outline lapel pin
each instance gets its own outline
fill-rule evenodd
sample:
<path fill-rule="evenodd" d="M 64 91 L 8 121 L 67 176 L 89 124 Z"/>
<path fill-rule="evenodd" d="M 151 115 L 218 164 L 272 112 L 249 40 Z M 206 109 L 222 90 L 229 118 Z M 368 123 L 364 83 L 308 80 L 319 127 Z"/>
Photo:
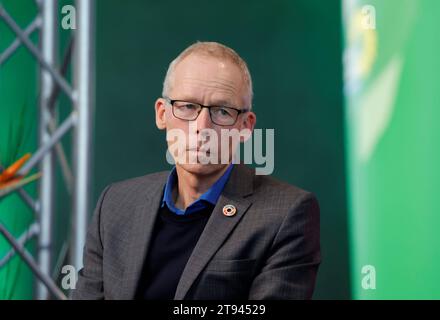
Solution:
<path fill-rule="evenodd" d="M 223 214 L 226 216 L 234 216 L 236 214 L 237 210 L 235 206 L 233 205 L 228 204 L 223 207 Z"/>

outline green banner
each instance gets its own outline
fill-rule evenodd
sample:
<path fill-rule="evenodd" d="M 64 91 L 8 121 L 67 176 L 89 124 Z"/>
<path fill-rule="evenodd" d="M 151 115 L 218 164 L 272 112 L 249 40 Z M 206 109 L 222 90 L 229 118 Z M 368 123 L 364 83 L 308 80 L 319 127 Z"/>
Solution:
<path fill-rule="evenodd" d="M 20 46 L 16 52 L 0 66 L 0 165 L 5 168 L 13 163 L 27 152 L 33 152 L 35 148 L 36 122 L 37 109 L 35 88 L 37 76 L 37 64 L 26 48 Z M 31 299 L 33 295 L 33 276 L 29 268 L 18 255 L 14 255 L 10 260 L 4 259 L 11 248 L 10 244 L 0 234 L 0 299 Z M 0 222 L 17 238 L 25 233 L 35 217 L 32 211 L 26 206 L 18 195 L 14 193 L 0 198 Z M 29 1 L 4 0 L 0 3 L 23 29 L 34 19 L 37 9 L 34 1 Z M 15 36 L 0 18 L 0 55 L 14 41 Z M 36 183 L 32 184 L 23 188 L 35 198 Z M 30 241 L 25 245 L 28 251 L 33 252 L 35 241 Z M 37 34 L 33 34 L 32 38 L 35 44 Z"/>
<path fill-rule="evenodd" d="M 351 276 L 353 299 L 440 299 L 440 252 L 439 248 L 440 204 L 436 199 L 440 191 L 440 1 L 434 0 L 343 0 L 343 9 L 345 48 L 344 56 L 346 109 L 346 135 L 349 191 Z"/>

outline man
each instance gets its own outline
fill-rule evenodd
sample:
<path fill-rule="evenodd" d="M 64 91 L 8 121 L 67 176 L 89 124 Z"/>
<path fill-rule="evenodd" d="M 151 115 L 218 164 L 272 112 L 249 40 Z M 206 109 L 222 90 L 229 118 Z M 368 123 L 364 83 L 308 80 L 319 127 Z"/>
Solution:
<path fill-rule="evenodd" d="M 257 116 L 251 111 L 252 99 L 252 82 L 246 63 L 231 49 L 216 42 L 198 42 L 187 48 L 170 65 L 164 82 L 163 95 L 155 102 L 156 124 L 159 129 L 167 131 L 169 151 L 173 145 L 170 133 L 175 131 L 184 133 L 174 145 L 180 147 L 171 154 L 176 164 L 172 171 L 155 173 L 110 185 L 101 194 L 88 232 L 84 254 L 84 268 L 80 271 L 77 287 L 73 294 L 73 299 L 308 299 L 312 297 L 318 267 L 320 263 L 319 210 L 317 200 L 311 193 L 278 181 L 268 176 L 256 175 L 254 170 L 242 164 L 232 164 L 236 144 L 221 144 L 216 148 L 205 149 L 206 132 L 211 132 L 213 137 L 224 130 L 253 131 Z M 216 161 L 226 154 L 227 161 Z M 238 140 L 242 142 L 247 138 L 242 136 Z"/>

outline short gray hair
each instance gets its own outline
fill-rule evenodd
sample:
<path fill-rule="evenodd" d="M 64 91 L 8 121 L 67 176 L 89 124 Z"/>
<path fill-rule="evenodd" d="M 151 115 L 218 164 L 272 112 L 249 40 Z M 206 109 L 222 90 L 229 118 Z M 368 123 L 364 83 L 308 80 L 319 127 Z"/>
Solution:
<path fill-rule="evenodd" d="M 247 95 L 249 105 L 245 107 L 252 108 L 253 91 L 251 75 L 245 61 L 232 49 L 222 44 L 215 42 L 202 42 L 198 41 L 188 47 L 177 56 L 170 64 L 167 71 L 163 84 L 162 96 L 167 98 L 169 91 L 170 93 L 173 72 L 178 63 L 191 54 L 203 54 L 217 58 L 226 59 L 240 68 L 248 92 Z"/>

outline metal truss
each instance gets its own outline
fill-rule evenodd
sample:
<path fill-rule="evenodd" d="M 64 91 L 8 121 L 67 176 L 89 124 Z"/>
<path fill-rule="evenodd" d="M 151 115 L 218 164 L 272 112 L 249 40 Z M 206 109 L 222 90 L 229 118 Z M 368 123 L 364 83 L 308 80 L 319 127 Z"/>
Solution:
<path fill-rule="evenodd" d="M 65 183 L 72 200 L 71 225 L 71 239 L 66 239 L 69 249 L 69 264 L 79 270 L 82 266 L 82 253 L 85 241 L 91 191 L 91 147 L 92 127 L 94 112 L 94 0 L 75 0 L 74 6 L 76 13 L 76 29 L 72 31 L 69 45 L 64 56 L 61 68 L 58 67 L 58 47 L 59 29 L 57 0 L 37 0 L 38 14 L 23 30 L 0 3 L 0 18 L 17 37 L 0 55 L 0 67 L 5 64 L 20 46 L 24 46 L 36 61 L 39 68 L 39 135 L 38 148 L 18 172 L 17 176 L 23 177 L 38 165 L 42 175 L 39 181 L 38 198 L 34 200 L 22 187 L 15 190 L 36 215 L 36 221 L 22 234 L 16 239 L 0 221 L 0 232 L 11 245 L 11 249 L 4 257 L 0 257 L 0 268 L 6 265 L 14 255 L 18 254 L 30 268 L 37 278 L 35 295 L 36 299 L 67 299 L 54 280 L 60 271 L 51 269 L 54 262 L 53 241 L 53 227 L 55 211 L 55 170 L 56 158 L 60 163 Z M 72 109 L 70 115 L 57 125 L 57 101 L 61 91 L 71 101 Z M 72 169 L 70 168 L 60 140 L 68 131 L 72 131 L 73 143 L 73 150 L 71 159 Z M 34 237 L 38 237 L 36 260 L 25 248 L 25 243 Z M 73 75 L 72 85 L 64 76 L 70 62 Z M 29 39 L 33 33 L 39 31 L 38 46 Z M 68 250 L 63 246 L 64 254 Z"/>

